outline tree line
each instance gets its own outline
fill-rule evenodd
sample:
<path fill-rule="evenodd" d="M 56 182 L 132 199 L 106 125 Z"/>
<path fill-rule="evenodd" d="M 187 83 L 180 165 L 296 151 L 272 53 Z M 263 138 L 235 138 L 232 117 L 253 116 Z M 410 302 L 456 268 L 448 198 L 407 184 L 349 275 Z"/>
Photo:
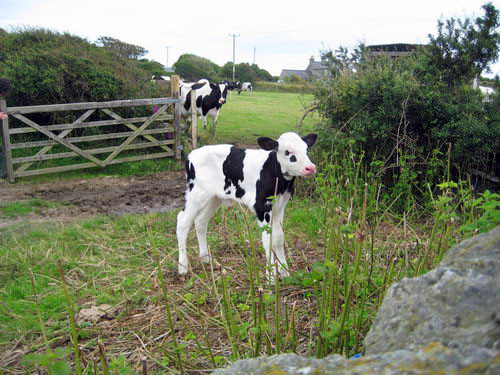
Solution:
<path fill-rule="evenodd" d="M 233 62 L 226 62 L 222 67 L 205 58 L 191 54 L 182 54 L 173 66 L 176 73 L 186 80 L 195 81 L 204 78 L 214 82 L 219 82 L 223 80 L 232 80 L 233 76 Z M 243 82 L 252 82 L 261 81 L 272 82 L 277 80 L 277 77 L 273 77 L 270 73 L 263 69 L 259 68 L 257 64 L 240 63 L 235 65 L 235 80 Z"/>

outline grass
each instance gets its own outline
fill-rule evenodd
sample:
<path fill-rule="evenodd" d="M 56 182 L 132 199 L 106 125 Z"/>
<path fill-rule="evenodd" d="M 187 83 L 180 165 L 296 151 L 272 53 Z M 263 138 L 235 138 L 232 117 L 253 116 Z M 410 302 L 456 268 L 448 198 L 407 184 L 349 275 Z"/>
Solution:
<path fill-rule="evenodd" d="M 177 276 L 176 212 L 86 219 L 71 224 L 29 227 L 0 235 L 0 372 L 32 373 L 38 370 L 71 369 L 81 365 L 82 373 L 138 373 L 145 363 L 149 374 L 203 374 L 209 369 L 224 366 L 235 359 L 288 352 L 321 357 L 333 352 L 349 356 L 363 351 L 362 343 L 388 287 L 396 280 L 421 274 L 438 262 L 445 250 L 460 238 L 460 219 L 472 226 L 469 232 L 490 227 L 500 196 L 486 196 L 472 204 L 448 185 L 444 185 L 441 195 L 434 197 L 434 209 L 425 223 L 391 210 L 392 203 L 384 205 L 378 198 L 379 181 L 369 180 L 356 165 L 354 156 L 346 154 L 338 159 L 333 167 L 320 172 L 314 180 L 300 181 L 296 191 L 303 194 L 288 204 L 284 225 L 291 275 L 271 285 L 265 280 L 266 267 L 258 230 L 251 215 L 237 207 L 220 209 L 209 225 L 208 244 L 216 263 L 207 265 L 198 261 L 195 233 L 191 232 L 188 242 L 188 254 L 192 270 L 184 280 Z M 276 136 L 294 128 L 300 117 L 300 98 L 295 94 L 255 93 L 234 95 L 223 109 L 215 137 L 216 141 L 254 144 L 256 135 Z M 111 312 L 91 320 L 71 316 L 74 312 L 104 304 L 111 305 Z M 19 208 L 8 204 L 11 215 L 20 216 L 37 208 L 33 202 Z M 135 173 L 148 173 L 139 167 L 131 166 Z M 304 126 L 310 129 L 315 118 L 309 118 Z"/>
<path fill-rule="evenodd" d="M 52 349 L 71 347 L 68 298 L 76 303 L 76 310 L 107 304 L 113 306 L 113 313 L 94 322 L 76 318 L 76 328 L 85 374 L 92 371 L 92 361 L 98 361 L 101 343 L 109 360 L 119 367 L 138 367 L 145 356 L 151 373 L 202 373 L 208 368 L 220 367 L 237 358 L 286 352 L 321 357 L 333 351 L 349 356 L 362 351 L 362 340 L 389 285 L 397 279 L 423 272 L 428 268 L 418 270 L 422 252 L 437 260 L 440 251 L 431 244 L 425 245 L 419 253 L 413 243 L 424 243 L 425 232 L 417 226 L 407 226 L 390 218 L 370 230 L 364 229 L 364 205 L 355 206 L 353 216 L 342 208 L 321 205 L 311 200 L 294 200 L 289 204 L 285 230 L 291 275 L 272 286 L 265 279 L 265 260 L 259 244 L 260 235 L 250 215 L 237 207 L 219 210 L 210 225 L 208 242 L 215 259 L 221 266 L 208 266 L 197 261 L 195 236 L 192 232 L 188 241 L 192 270 L 185 281 L 176 275 L 175 213 L 124 216 L 118 218 L 98 217 L 62 227 L 50 227 L 18 235 L 14 233 L 0 240 L 0 347 L 0 370 L 7 369 L 13 341 L 25 353 L 43 353 L 18 368 L 28 372 L 46 360 L 46 345 Z M 63 266 L 69 298 L 59 275 L 58 264 Z M 72 356 L 65 351 L 65 363 L 72 363 Z M 34 313 L 38 307 L 41 319 Z M 41 334 L 43 326 L 46 338 Z"/>
<path fill-rule="evenodd" d="M 42 208 L 48 208 L 55 207 L 59 204 L 41 199 L 32 199 L 27 201 L 7 202 L 0 202 L 0 217 L 12 218 L 26 216 L 31 213 L 39 214 Z"/>
<path fill-rule="evenodd" d="M 288 93 L 256 92 L 244 92 L 239 95 L 233 92 L 221 111 L 217 127 L 216 141 L 222 143 L 256 144 L 256 138 L 263 136 L 276 138 L 284 132 L 293 131 L 304 134 L 312 130 L 315 119 L 314 117 L 307 117 L 302 129 L 298 127 L 304 106 L 312 100 L 312 95 L 304 95 Z"/>

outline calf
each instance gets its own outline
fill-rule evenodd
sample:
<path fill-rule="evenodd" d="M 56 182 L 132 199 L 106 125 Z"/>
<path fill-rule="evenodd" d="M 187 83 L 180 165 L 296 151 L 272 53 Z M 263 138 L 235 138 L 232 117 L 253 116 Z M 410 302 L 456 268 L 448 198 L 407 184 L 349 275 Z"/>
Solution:
<path fill-rule="evenodd" d="M 209 82 L 205 79 L 203 79 L 193 84 L 183 84 L 180 86 L 181 108 L 181 112 L 182 116 L 186 117 L 191 115 L 191 95 L 195 95 L 196 110 L 202 118 L 204 128 L 207 124 L 207 116 L 212 117 L 214 126 L 216 124 L 221 107 L 225 103 L 227 96 L 227 86 L 224 84 L 217 85 Z"/>
<path fill-rule="evenodd" d="M 186 252 L 186 242 L 189 231 L 194 220 L 199 247 L 199 255 L 202 261 L 210 262 L 211 257 L 208 250 L 206 238 L 208 222 L 221 204 L 236 202 L 246 206 L 255 213 L 259 227 L 270 225 L 272 229 L 272 248 L 270 242 L 271 235 L 266 229 L 262 233 L 262 241 L 272 273 L 275 277 L 275 256 L 281 276 L 288 276 L 288 267 L 284 252 L 284 235 L 282 225 L 285 206 L 293 193 L 295 176 L 312 176 L 316 171 L 316 166 L 308 159 L 307 150 L 316 142 L 317 134 L 311 134 L 303 137 L 291 132 L 281 135 L 277 141 L 267 137 L 260 137 L 257 141 L 262 150 L 244 149 L 229 145 L 210 145 L 191 151 L 186 161 L 187 186 L 185 208 L 177 215 L 177 236 L 179 251 L 178 273 L 182 275 L 188 272 L 188 260 Z"/>

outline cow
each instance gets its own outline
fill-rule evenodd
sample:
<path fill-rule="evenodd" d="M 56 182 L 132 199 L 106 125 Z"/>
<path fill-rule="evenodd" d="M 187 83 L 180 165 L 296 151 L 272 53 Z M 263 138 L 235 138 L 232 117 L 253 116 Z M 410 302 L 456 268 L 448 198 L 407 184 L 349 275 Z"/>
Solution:
<path fill-rule="evenodd" d="M 302 137 L 290 131 L 281 135 L 277 140 L 267 137 L 261 137 L 256 140 L 262 149 L 246 149 L 227 144 L 206 146 L 193 150 L 188 156 L 185 163 L 187 182 L 185 197 L 185 208 L 178 213 L 176 232 L 179 252 L 178 273 L 184 276 L 188 271 L 188 260 L 186 252 L 186 240 L 194 220 L 199 247 L 199 256 L 202 262 L 210 263 L 211 259 L 206 240 L 208 222 L 221 204 L 229 205 L 235 202 L 247 207 L 256 214 L 259 227 L 271 226 L 272 232 L 272 247 L 270 243 L 271 236 L 267 229 L 262 230 L 262 242 L 270 269 L 266 269 L 270 281 L 276 276 L 276 265 L 281 276 L 287 276 L 289 272 L 284 252 L 284 235 L 282 225 L 285 206 L 293 194 L 295 178 L 299 176 L 312 176 L 316 171 L 316 166 L 308 159 L 307 150 L 317 141 L 317 134 L 312 134 Z"/>
<path fill-rule="evenodd" d="M 241 84 L 241 91 L 239 92 L 244 91 L 248 91 L 252 92 L 253 90 L 252 84 L 249 82 L 245 82 Z"/>
<path fill-rule="evenodd" d="M 229 91 L 234 91 L 232 90 L 236 89 L 237 82 L 233 81 L 224 80 L 219 83 L 221 84 L 225 84 L 227 87 Z"/>
<path fill-rule="evenodd" d="M 187 117 L 191 115 L 191 96 L 194 92 L 195 97 L 196 111 L 202 118 L 204 128 L 207 124 L 207 116 L 212 117 L 214 126 L 216 124 L 221 107 L 225 103 L 227 96 L 227 85 L 223 84 L 218 84 L 210 83 L 207 79 L 203 79 L 195 83 L 182 83 L 180 86 L 181 110 L 181 115 Z"/>

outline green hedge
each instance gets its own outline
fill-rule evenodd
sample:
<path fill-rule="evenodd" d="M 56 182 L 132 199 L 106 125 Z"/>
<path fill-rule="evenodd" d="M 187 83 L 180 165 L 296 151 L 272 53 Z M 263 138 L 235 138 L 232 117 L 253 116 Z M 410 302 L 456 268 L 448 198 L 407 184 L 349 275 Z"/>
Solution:
<path fill-rule="evenodd" d="M 267 82 L 259 81 L 252 85 L 255 91 L 275 92 L 290 93 L 301 93 L 303 94 L 308 93 L 312 93 L 314 90 L 314 84 L 291 84 L 283 83 Z"/>

